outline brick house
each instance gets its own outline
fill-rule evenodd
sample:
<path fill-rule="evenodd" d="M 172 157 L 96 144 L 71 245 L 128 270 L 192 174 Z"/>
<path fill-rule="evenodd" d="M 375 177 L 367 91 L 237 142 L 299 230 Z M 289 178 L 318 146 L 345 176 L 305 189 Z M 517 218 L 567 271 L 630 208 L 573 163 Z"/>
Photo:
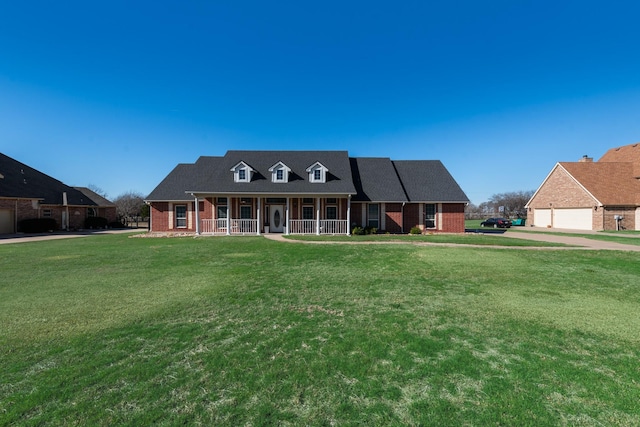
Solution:
<path fill-rule="evenodd" d="M 19 222 L 25 219 L 40 218 L 53 218 L 60 229 L 79 229 L 84 227 L 85 218 L 92 216 L 107 218 L 109 222 L 117 220 L 116 205 L 87 188 L 81 187 L 70 187 L 51 177 L 5 155 L 0 152 L 0 234 L 14 233 L 19 231 Z"/>
<path fill-rule="evenodd" d="M 633 144 L 611 149 L 595 163 L 592 158 L 585 156 L 577 162 L 560 162 L 556 164 L 526 205 L 529 224 L 541 227 L 589 230 L 615 230 L 619 229 L 640 230 L 640 144 Z"/>
<path fill-rule="evenodd" d="M 147 197 L 145 201 L 150 207 L 150 231 L 155 232 L 180 232 L 202 234 L 250 234 L 273 233 L 298 234 L 350 234 L 354 226 L 375 228 L 380 231 L 395 233 L 408 233 L 412 227 L 418 227 L 425 231 L 444 232 L 464 232 L 464 207 L 470 201 L 440 161 L 394 161 L 388 158 L 351 158 L 346 151 L 229 151 L 222 157 L 202 156 L 194 164 L 178 164 Z"/>

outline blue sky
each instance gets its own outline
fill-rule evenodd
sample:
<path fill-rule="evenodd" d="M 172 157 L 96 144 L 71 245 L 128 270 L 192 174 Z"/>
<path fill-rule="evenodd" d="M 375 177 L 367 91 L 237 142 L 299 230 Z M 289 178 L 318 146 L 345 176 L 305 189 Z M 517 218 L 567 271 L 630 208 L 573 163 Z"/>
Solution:
<path fill-rule="evenodd" d="M 194 163 L 200 155 L 222 155 L 229 149 L 288 150 L 347 150 L 354 156 L 441 160 L 474 203 L 484 202 L 494 193 L 536 189 L 557 161 L 576 161 L 585 154 L 599 159 L 607 149 L 640 141 L 640 28 L 637 24 L 640 8 L 638 1 L 415 1 L 393 2 L 372 1 L 274 2 L 250 1 L 165 1 L 59 2 L 26 0 L 0 4 L 0 151 L 69 185 L 101 187 L 112 198 L 131 190 L 146 195 L 179 163 Z"/>

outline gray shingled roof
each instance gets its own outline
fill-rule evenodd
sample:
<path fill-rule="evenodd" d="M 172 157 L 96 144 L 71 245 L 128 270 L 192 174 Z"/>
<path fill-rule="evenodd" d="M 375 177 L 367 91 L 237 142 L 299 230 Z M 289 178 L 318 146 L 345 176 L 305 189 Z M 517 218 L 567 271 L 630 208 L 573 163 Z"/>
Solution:
<path fill-rule="evenodd" d="M 69 205 L 82 206 L 98 206 L 93 200 L 82 192 L 59 181 L 10 157 L 0 153 L 0 187 L 0 197 L 31 199 L 40 199 L 42 204 L 63 205 L 63 193 L 67 193 L 67 202 Z"/>
<path fill-rule="evenodd" d="M 220 161 L 214 159 L 220 158 L 202 157 L 196 162 L 196 178 L 184 189 L 191 192 L 204 193 L 255 193 L 304 194 L 357 194 L 352 180 L 348 154 L 344 151 L 228 151 Z M 231 169 L 241 161 L 245 162 L 255 170 L 252 180 L 248 183 L 235 183 L 233 173 Z M 291 169 L 288 183 L 273 183 L 268 169 L 280 160 Z M 323 164 L 328 170 L 327 183 L 310 183 L 308 177 L 307 168 L 317 162 Z"/>
<path fill-rule="evenodd" d="M 408 201 L 400 181 L 389 158 L 351 158 L 352 177 L 357 190 L 357 195 L 351 200 L 365 202 L 369 201 L 384 202 L 406 202 Z"/>
<path fill-rule="evenodd" d="M 333 195 L 352 194 L 354 201 L 395 202 L 469 202 L 467 197 L 440 161 L 392 161 L 388 158 L 349 158 L 347 151 L 228 151 L 224 157 L 201 156 L 194 164 L 180 164 L 147 196 L 146 201 L 190 201 L 194 198 L 188 193 L 211 194 L 322 194 Z M 306 169 L 317 161 L 329 169 L 327 183 L 310 183 Z M 242 161 L 256 171 L 250 183 L 236 183 L 231 169 Z M 268 169 L 280 161 L 291 169 L 289 183 L 273 183 Z"/>
<path fill-rule="evenodd" d="M 196 164 L 178 164 L 156 187 L 145 199 L 147 201 L 193 201 L 193 197 L 185 192 L 192 185 L 196 175 Z"/>
<path fill-rule="evenodd" d="M 453 202 L 468 203 L 469 199 L 442 163 L 438 160 L 409 160 L 405 161 L 392 161 L 395 168 L 400 179 L 403 184 L 406 194 L 410 202 Z"/>
<path fill-rule="evenodd" d="M 97 205 L 103 207 L 115 207 L 116 205 L 112 202 L 88 188 L 84 187 L 73 187 L 77 190 L 83 193 L 87 197 L 93 201 Z"/>

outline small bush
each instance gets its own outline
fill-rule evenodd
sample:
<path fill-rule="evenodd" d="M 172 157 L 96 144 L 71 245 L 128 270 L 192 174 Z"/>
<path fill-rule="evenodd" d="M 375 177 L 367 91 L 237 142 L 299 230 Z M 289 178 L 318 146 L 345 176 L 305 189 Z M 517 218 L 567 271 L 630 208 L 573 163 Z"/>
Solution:
<path fill-rule="evenodd" d="M 365 234 L 377 234 L 378 230 L 376 227 L 366 227 L 365 230 Z"/>
<path fill-rule="evenodd" d="M 57 229 L 57 224 L 54 218 L 33 218 L 31 219 L 26 219 L 19 222 L 18 227 L 18 231 L 26 233 L 38 233 L 52 231 Z"/>
<path fill-rule="evenodd" d="M 352 229 L 352 235 L 364 235 L 365 233 L 364 229 L 361 227 L 357 226 Z"/>
<path fill-rule="evenodd" d="M 109 221 L 105 218 L 101 217 L 88 217 L 85 221 L 85 228 L 90 229 L 96 229 L 107 228 L 108 222 Z"/>
<path fill-rule="evenodd" d="M 422 230 L 419 227 L 415 226 L 413 227 L 412 227 L 409 233 L 413 235 L 415 235 L 422 234 Z"/>

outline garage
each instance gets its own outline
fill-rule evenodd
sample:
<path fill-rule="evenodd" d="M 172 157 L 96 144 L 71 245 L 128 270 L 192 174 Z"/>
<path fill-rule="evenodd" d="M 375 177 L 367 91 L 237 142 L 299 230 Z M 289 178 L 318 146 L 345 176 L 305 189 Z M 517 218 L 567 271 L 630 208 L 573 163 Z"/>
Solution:
<path fill-rule="evenodd" d="M 0 209 L 0 234 L 10 234 L 15 232 L 14 227 L 14 222 L 13 211 L 9 209 Z"/>
<path fill-rule="evenodd" d="M 551 226 L 551 209 L 534 209 L 534 225 L 537 227 L 546 227 Z"/>
<path fill-rule="evenodd" d="M 553 228 L 558 228 L 582 230 L 592 230 L 592 221 L 593 210 L 590 208 L 576 208 L 572 209 L 553 209 Z"/>

